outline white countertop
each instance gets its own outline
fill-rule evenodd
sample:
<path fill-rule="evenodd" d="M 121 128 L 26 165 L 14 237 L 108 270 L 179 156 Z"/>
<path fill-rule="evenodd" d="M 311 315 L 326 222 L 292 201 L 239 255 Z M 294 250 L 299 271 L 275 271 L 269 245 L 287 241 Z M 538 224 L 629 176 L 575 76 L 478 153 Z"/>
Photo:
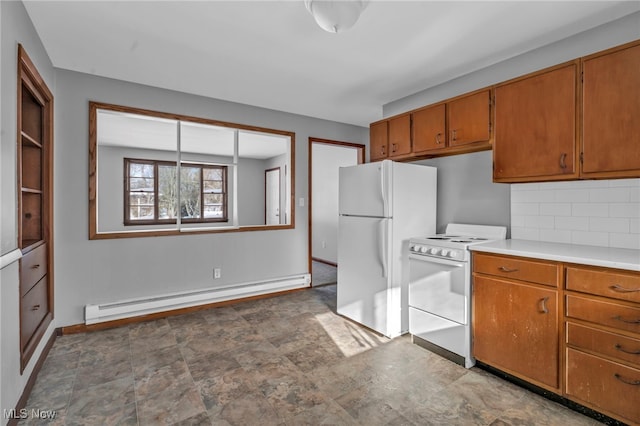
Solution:
<path fill-rule="evenodd" d="M 556 261 L 637 271 L 640 271 L 640 250 L 592 246 L 524 240 L 510 240 L 500 240 L 469 246 L 470 250 L 474 251 L 535 258 Z"/>

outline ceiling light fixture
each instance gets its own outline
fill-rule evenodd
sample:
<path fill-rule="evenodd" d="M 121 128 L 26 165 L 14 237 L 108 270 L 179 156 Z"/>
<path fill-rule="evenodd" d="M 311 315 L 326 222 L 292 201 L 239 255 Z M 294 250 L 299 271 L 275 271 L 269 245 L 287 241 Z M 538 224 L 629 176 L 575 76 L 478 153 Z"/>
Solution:
<path fill-rule="evenodd" d="M 368 4 L 368 0 L 305 0 L 305 5 L 307 9 L 313 16 L 317 24 L 323 29 L 328 32 L 335 33 L 342 32 L 352 27 L 357 21 Z"/>

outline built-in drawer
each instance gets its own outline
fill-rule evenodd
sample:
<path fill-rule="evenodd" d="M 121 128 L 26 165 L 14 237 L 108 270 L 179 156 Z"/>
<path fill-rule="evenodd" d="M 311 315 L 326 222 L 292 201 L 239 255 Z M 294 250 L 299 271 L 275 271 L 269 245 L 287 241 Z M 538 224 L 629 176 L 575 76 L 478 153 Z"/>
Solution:
<path fill-rule="evenodd" d="M 602 325 L 624 330 L 640 333 L 640 308 L 632 307 L 611 302 L 601 301 L 574 295 L 567 295 L 566 304 L 566 311 L 568 317 L 579 319 Z"/>
<path fill-rule="evenodd" d="M 610 271 L 572 267 L 567 267 L 566 288 L 570 290 L 598 295 L 629 301 L 640 302 L 640 273 L 627 273 L 620 271 Z"/>
<path fill-rule="evenodd" d="M 570 397 L 587 403 L 597 409 L 617 415 L 636 423 L 640 422 L 640 407 L 638 403 L 640 399 L 640 369 L 631 368 L 602 358 L 569 348 L 567 348 L 567 355 L 566 394 Z"/>
<path fill-rule="evenodd" d="M 27 343 L 42 320 L 49 311 L 48 300 L 48 291 L 47 276 L 44 276 L 21 300 L 21 307 L 20 311 L 21 321 L 21 346 L 24 347 Z"/>
<path fill-rule="evenodd" d="M 473 260 L 473 271 L 475 272 L 509 278 L 557 287 L 560 265 L 552 262 L 536 261 L 526 259 L 489 255 L 474 253 Z"/>
<path fill-rule="evenodd" d="M 46 244 L 43 244 L 22 256 L 20 267 L 20 294 L 22 298 L 47 272 L 47 260 Z"/>
<path fill-rule="evenodd" d="M 636 339 L 609 332 L 604 331 L 569 322 L 568 321 L 566 338 L 567 344 L 576 348 L 599 354 L 622 361 L 633 363 L 640 369 L 640 339 Z"/>

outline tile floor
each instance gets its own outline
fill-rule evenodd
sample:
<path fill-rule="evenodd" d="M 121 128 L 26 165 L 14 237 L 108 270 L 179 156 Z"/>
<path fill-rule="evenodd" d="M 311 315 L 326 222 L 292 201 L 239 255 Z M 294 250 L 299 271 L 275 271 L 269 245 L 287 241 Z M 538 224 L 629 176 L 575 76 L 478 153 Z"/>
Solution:
<path fill-rule="evenodd" d="M 317 286 L 329 284 L 337 284 L 337 268 L 322 262 L 314 261 L 312 263 L 312 285 L 317 287 Z"/>
<path fill-rule="evenodd" d="M 478 368 L 467 370 L 413 344 L 407 336 L 391 340 L 382 338 L 335 314 L 336 285 L 328 285 L 285 295 L 97 332 L 62 336 L 57 339 L 40 373 L 26 409 L 57 410 L 53 424 L 80 425 L 136 424 L 145 425 L 175 424 L 186 425 L 318 425 L 593 425 L 597 422 L 499 379 Z M 40 424 L 46 421 L 27 419 L 20 424 Z"/>

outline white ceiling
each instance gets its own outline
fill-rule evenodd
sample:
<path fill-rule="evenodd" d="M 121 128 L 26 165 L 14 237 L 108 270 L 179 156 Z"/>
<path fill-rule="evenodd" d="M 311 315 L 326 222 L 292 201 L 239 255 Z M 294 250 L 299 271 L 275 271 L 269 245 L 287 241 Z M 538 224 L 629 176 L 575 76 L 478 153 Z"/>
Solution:
<path fill-rule="evenodd" d="M 97 141 L 100 146 L 120 147 L 168 151 L 175 152 L 177 148 L 178 134 L 177 125 L 179 121 L 141 115 L 116 112 L 105 110 L 97 110 Z M 234 157 L 234 129 L 185 121 L 180 121 L 180 145 L 182 153 L 194 153 L 230 157 Z M 239 130 L 238 139 L 238 157 L 264 160 L 288 153 L 290 137 L 247 130 Z"/>
<path fill-rule="evenodd" d="M 382 117 L 382 105 L 544 45 L 640 10 L 639 1 L 447 1 L 372 1 L 353 28 L 344 33 L 332 34 L 319 29 L 301 1 L 26 1 L 25 6 L 53 63 L 56 67 L 288 112 L 364 126 Z"/>

